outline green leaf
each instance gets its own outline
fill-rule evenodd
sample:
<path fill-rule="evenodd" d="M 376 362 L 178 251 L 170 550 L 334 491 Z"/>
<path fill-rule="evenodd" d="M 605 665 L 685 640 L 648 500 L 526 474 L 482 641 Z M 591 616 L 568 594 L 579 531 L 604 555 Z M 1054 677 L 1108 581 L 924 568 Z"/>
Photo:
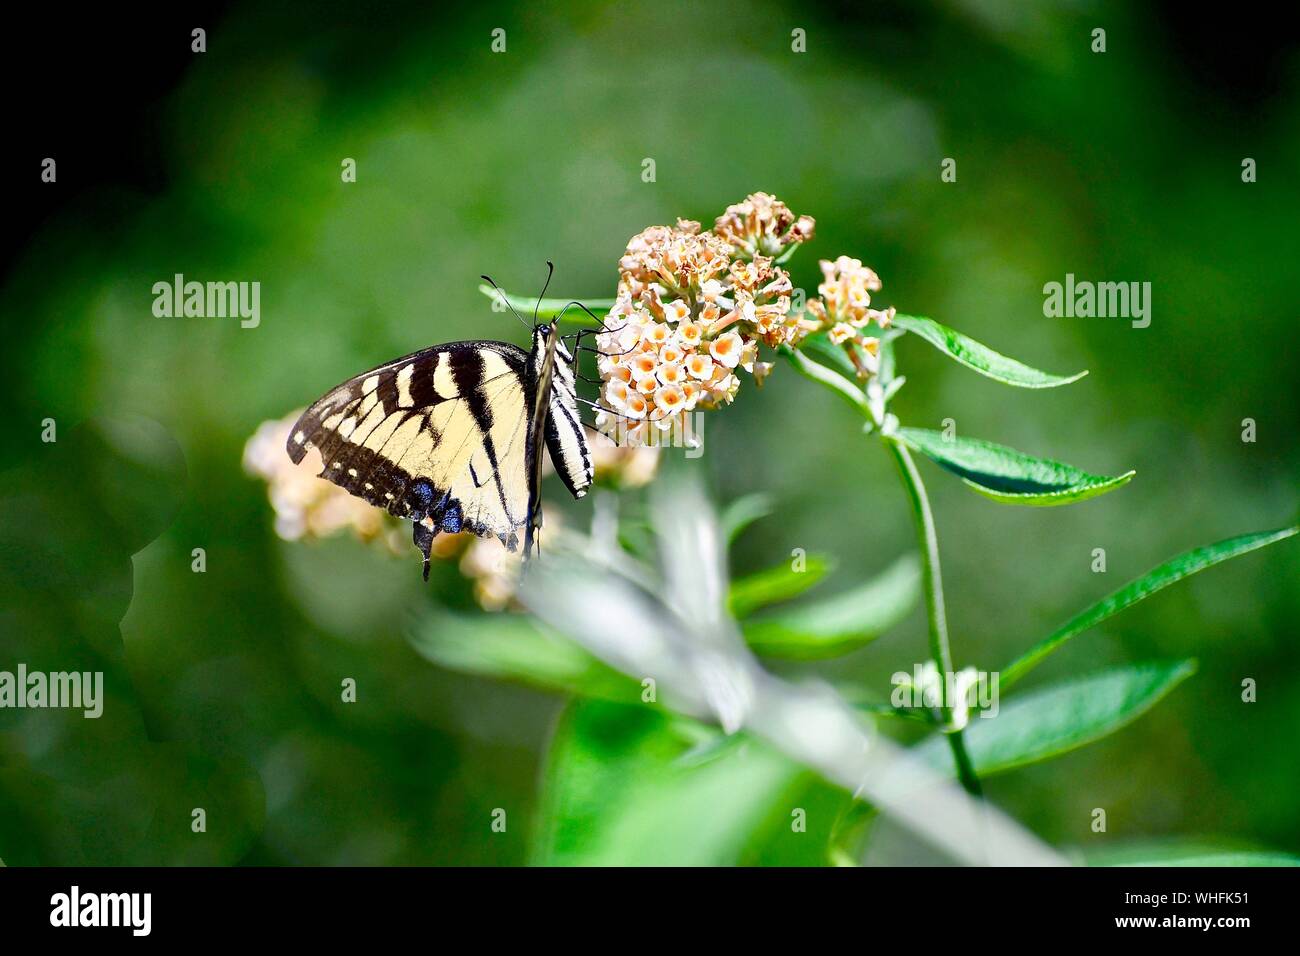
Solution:
<path fill-rule="evenodd" d="M 573 642 L 541 628 L 529 617 L 514 613 L 466 614 L 439 612 L 424 617 L 408 636 L 409 642 L 423 657 L 448 669 L 490 678 L 517 681 L 544 689 L 624 702 L 634 702 L 640 699 L 641 688 L 638 683 L 607 666 Z"/>
<path fill-rule="evenodd" d="M 519 296 L 494 289 L 491 285 L 480 284 L 478 288 L 481 293 L 495 301 L 503 300 L 516 312 L 528 318 L 533 316 L 535 306 L 538 320 L 550 320 L 557 316 L 574 301 L 579 301 L 599 317 L 603 318 L 615 304 L 615 299 L 590 299 L 576 300 L 557 298 L 532 298 Z M 591 317 L 575 305 L 565 315 L 566 321 L 590 326 L 594 325 Z"/>
<path fill-rule="evenodd" d="M 822 580 L 834 565 L 829 557 L 818 555 L 807 555 L 803 571 L 794 570 L 790 561 L 784 561 L 772 567 L 732 582 L 728 597 L 728 609 L 735 618 L 743 618 L 760 608 L 796 597 Z"/>
<path fill-rule="evenodd" d="M 985 496 L 1002 503 L 1043 506 L 1069 504 L 1103 494 L 1125 485 L 1136 473 L 1132 470 L 1117 477 L 1091 475 L 1064 463 L 1029 456 L 1010 448 L 981 440 L 958 437 L 946 438 L 938 431 L 913 428 L 900 428 L 896 436 L 911 448 L 925 455 L 945 469 L 961 477 L 966 484 Z"/>
<path fill-rule="evenodd" d="M 855 381 L 858 375 L 857 370 L 846 351 L 843 345 L 836 345 L 830 341 L 828 332 L 824 330 L 809 334 L 799 345 L 800 350 L 810 355 L 820 364 L 836 371 L 851 381 Z"/>
<path fill-rule="evenodd" d="M 794 659 L 818 659 L 842 655 L 875 639 L 897 623 L 915 606 L 920 594 L 919 566 L 914 555 L 907 555 L 897 561 L 879 576 L 859 586 L 826 599 L 800 603 L 779 611 L 753 618 L 743 623 L 744 638 L 754 651 L 764 656 Z"/>
<path fill-rule="evenodd" d="M 956 331 L 928 318 L 900 314 L 894 317 L 893 325 L 916 334 L 950 358 L 988 377 L 1005 384 L 1026 388 L 1048 388 L 1072 383 L 1087 374 L 1087 370 L 1068 376 L 1059 376 L 1041 371 L 1009 358 Z"/>
<path fill-rule="evenodd" d="M 714 758 L 695 766 L 679 761 L 691 745 L 675 732 L 673 719 L 650 708 L 582 701 L 568 707 L 558 726 L 544 772 L 539 824 L 530 862 L 539 865 L 719 866 L 737 864 L 771 811 L 802 775 L 802 768 L 757 741 L 731 739 Z"/>
<path fill-rule="evenodd" d="M 1194 842 L 1178 840 L 1131 844 L 1083 851 L 1082 856 L 1088 866 L 1124 867 L 1175 866 L 1204 867 L 1300 867 L 1300 857 L 1282 852 L 1234 846 L 1223 840 L 1211 840 Z"/>
<path fill-rule="evenodd" d="M 1001 689 L 1005 690 L 1069 639 L 1170 585 L 1213 565 L 1291 537 L 1300 531 L 1300 525 L 1277 530 L 1243 535 L 1185 552 L 1151 570 L 1084 610 L 1001 671 Z"/>
<path fill-rule="evenodd" d="M 994 718 L 973 714 L 963 736 L 977 773 L 982 776 L 1046 760 L 1105 737 L 1135 720 L 1196 670 L 1194 660 L 1121 666 L 1073 680 L 1037 689 L 1002 705 Z M 918 755 L 934 766 L 951 768 L 951 754 L 942 735 L 930 738 L 918 748 Z"/>
<path fill-rule="evenodd" d="M 756 521 L 771 514 L 775 509 L 775 501 L 770 495 L 755 493 L 736 498 L 723 509 L 719 522 L 727 543 L 731 544 L 740 534 Z"/>

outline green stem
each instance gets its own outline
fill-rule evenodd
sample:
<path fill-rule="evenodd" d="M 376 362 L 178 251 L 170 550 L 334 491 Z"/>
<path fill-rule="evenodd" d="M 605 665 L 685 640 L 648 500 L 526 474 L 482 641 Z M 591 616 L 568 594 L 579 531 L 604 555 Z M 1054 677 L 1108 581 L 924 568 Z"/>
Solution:
<path fill-rule="evenodd" d="M 953 672 L 948 636 L 936 529 L 923 482 L 908 449 L 893 437 L 885 437 L 885 443 L 894 458 L 911 502 L 922 556 L 923 584 L 927 605 L 929 625 L 930 653 L 943 681 Z M 968 793 L 978 797 L 983 792 L 966 748 L 962 730 L 958 729 L 945 734 L 951 748 L 961 784 Z M 946 724 L 951 722 L 951 709 L 945 699 L 941 711 Z"/>
<path fill-rule="evenodd" d="M 897 423 L 885 408 L 884 383 L 878 383 L 875 392 L 869 384 L 865 393 L 838 373 L 810 359 L 797 350 L 782 345 L 780 351 L 803 375 L 836 392 L 849 401 L 880 434 L 895 460 L 912 504 L 918 539 L 923 555 L 923 583 L 927 601 L 931 655 L 943 681 L 953 672 L 947 630 L 936 529 L 923 483 L 907 448 L 892 435 Z M 946 733 L 961 784 L 971 796 L 982 796 L 982 790 L 965 745 L 963 730 L 956 729 Z M 951 726 L 951 708 L 945 700 L 941 710 L 944 725 Z"/>

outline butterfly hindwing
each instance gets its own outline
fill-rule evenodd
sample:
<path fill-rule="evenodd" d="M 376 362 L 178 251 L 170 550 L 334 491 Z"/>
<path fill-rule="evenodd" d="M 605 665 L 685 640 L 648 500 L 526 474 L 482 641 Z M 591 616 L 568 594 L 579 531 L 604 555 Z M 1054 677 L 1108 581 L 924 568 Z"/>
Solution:
<path fill-rule="evenodd" d="M 459 342 L 430 348 L 379 366 L 332 389 L 303 413 L 292 431 L 286 450 L 296 464 L 313 452 L 320 456 L 320 475 L 366 501 L 414 522 L 414 541 L 425 556 L 425 578 L 432 541 L 437 534 L 464 531 L 498 538 L 512 551 L 517 549 L 522 528 L 525 556 L 530 556 L 541 519 L 539 493 L 543 442 L 563 482 L 576 497 L 583 497 L 592 480 L 592 463 L 578 411 L 572 357 L 552 325 L 535 328 L 531 354 L 502 342 Z"/>
<path fill-rule="evenodd" d="M 436 532 L 467 530 L 483 536 L 498 536 L 511 550 L 518 546 L 518 531 L 528 522 L 528 423 L 532 419 L 527 355 L 516 346 L 497 342 L 459 342 L 427 349 L 378 367 L 340 384 L 305 411 L 292 431 L 286 450 L 297 464 L 314 449 L 321 456 L 321 476 L 370 503 L 424 526 L 430 540 Z"/>
<path fill-rule="evenodd" d="M 585 495 L 593 480 L 593 465 L 576 397 L 573 366 L 574 358 L 561 341 L 557 340 L 553 381 L 545 426 L 545 441 L 553 464 L 562 481 L 576 499 Z"/>

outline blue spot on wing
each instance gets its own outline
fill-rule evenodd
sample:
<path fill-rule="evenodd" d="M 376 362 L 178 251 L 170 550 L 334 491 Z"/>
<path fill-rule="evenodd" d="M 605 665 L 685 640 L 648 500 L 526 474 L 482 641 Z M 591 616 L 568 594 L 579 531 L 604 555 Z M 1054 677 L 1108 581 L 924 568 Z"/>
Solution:
<path fill-rule="evenodd" d="M 462 530 L 463 518 L 459 502 L 453 500 L 442 514 L 440 522 L 441 526 L 441 530 L 445 533 L 458 533 Z"/>

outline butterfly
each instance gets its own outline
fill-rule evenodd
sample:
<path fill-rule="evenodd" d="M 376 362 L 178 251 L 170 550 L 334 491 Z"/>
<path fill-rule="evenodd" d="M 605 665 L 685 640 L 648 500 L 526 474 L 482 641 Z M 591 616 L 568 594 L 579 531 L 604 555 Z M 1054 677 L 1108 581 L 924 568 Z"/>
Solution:
<path fill-rule="evenodd" d="M 306 409 L 292 429 L 285 448 L 296 465 L 314 448 L 321 455 L 321 476 L 362 499 L 414 524 L 413 542 L 423 555 L 423 578 L 428 581 L 432 543 L 437 534 L 467 531 L 479 536 L 498 538 L 511 552 L 518 549 L 522 532 L 525 561 L 533 554 L 541 518 L 539 495 L 543 444 L 562 481 L 575 498 L 583 498 L 593 480 L 592 458 L 578 410 L 573 354 L 558 334 L 559 315 L 549 323 L 537 322 L 535 310 L 530 351 L 501 341 L 463 341 L 434 346 L 377 366 L 336 386 Z M 574 349 L 581 347 L 581 331 Z"/>

